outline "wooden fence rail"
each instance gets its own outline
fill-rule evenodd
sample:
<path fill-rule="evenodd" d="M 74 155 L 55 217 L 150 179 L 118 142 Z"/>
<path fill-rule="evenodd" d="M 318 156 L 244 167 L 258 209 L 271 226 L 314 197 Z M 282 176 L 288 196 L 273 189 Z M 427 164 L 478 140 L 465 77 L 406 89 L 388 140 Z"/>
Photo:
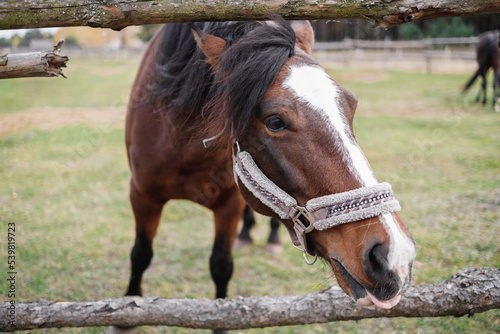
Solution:
<path fill-rule="evenodd" d="M 373 49 L 377 50 L 394 49 L 428 49 L 436 46 L 449 45 L 474 45 L 478 43 L 479 37 L 475 36 L 476 37 L 439 38 L 428 38 L 420 40 L 406 41 L 394 41 L 389 39 L 385 40 L 369 40 L 353 39 L 347 38 L 341 41 L 327 42 L 315 42 L 314 46 L 314 50 L 335 50 L 358 49 Z"/>
<path fill-rule="evenodd" d="M 77 0 L 70 1 L 62 0 L 42 1 L 38 0 L 27 0 L 23 1 L 0 1 L 0 29 L 31 28 L 73 26 L 85 26 L 118 29 L 131 25 L 139 25 L 157 23 L 196 21 L 213 21 L 262 19 L 273 13 L 281 15 L 287 19 L 344 19 L 349 18 L 368 19 L 385 28 L 413 21 L 441 17 L 500 13 L 500 0 L 481 0 L 467 1 L 445 0 L 356 0 L 352 1 L 338 0 L 258 0 L 225 1 L 211 0 L 98 0 L 91 1 Z"/>
<path fill-rule="evenodd" d="M 67 78 L 62 69 L 64 67 L 66 67 L 66 63 L 69 59 L 68 57 L 60 54 L 61 48 L 65 42 L 62 38 L 55 47 L 51 51 L 31 52 L 27 53 L 7 54 L 0 55 L 0 79 L 36 77 L 56 77 L 60 76 Z"/>
<path fill-rule="evenodd" d="M 42 300 L 38 302 L 14 304 L 6 303 L 0 304 L 0 309 L 7 312 L 0 320 L 0 331 L 10 331 L 43 328 L 109 326 L 113 325 L 130 326 L 155 325 L 224 330 L 307 324 L 381 317 L 430 317 L 471 315 L 478 313 L 500 308 L 500 270 L 487 268 L 470 268 L 459 272 L 446 282 L 434 285 L 416 285 L 409 288 L 397 306 L 390 310 L 385 310 L 374 307 L 359 307 L 337 287 L 314 293 L 298 296 L 262 297 L 239 297 L 230 299 L 208 300 L 173 299 L 130 297 L 89 302 L 55 302 Z"/>
<path fill-rule="evenodd" d="M 316 53 L 316 58 L 325 62 L 332 61 L 344 62 L 347 68 L 353 56 L 359 59 L 369 60 L 374 63 L 374 69 L 377 63 L 382 63 L 381 70 L 387 70 L 390 64 L 398 61 L 412 59 L 423 62 L 427 73 L 432 73 L 432 64 L 434 59 L 441 63 L 444 58 L 445 60 L 455 59 L 475 61 L 476 57 L 475 46 L 479 42 L 479 37 L 475 37 L 441 38 L 430 38 L 419 40 L 410 41 L 376 40 L 345 39 L 341 41 L 327 42 L 315 42 L 313 49 Z M 371 51 L 384 51 L 377 53 L 372 53 L 371 56 L 361 56 L 364 50 Z M 443 50 L 443 46 L 452 46 L 452 48 Z"/>

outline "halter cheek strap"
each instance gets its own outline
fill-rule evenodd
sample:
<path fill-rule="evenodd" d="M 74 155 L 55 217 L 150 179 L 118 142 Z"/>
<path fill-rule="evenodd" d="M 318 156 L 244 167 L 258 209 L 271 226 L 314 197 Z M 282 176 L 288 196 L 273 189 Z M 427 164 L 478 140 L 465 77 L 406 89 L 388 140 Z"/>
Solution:
<path fill-rule="evenodd" d="M 264 204 L 274 211 L 282 219 L 291 219 L 294 223 L 294 228 L 295 235 L 291 234 L 292 241 L 296 247 L 301 246 L 303 251 L 313 255 L 307 250 L 306 234 L 314 230 L 324 230 L 342 224 L 378 216 L 387 213 L 397 212 L 401 209 L 399 202 L 395 199 L 390 184 L 386 182 L 341 193 L 314 198 L 308 201 L 305 207 L 298 206 L 297 201 L 268 178 L 259 168 L 248 152 L 240 150 L 237 144 L 237 151 L 233 153 L 233 166 L 234 174 L 249 191 Z M 306 227 L 300 219 L 304 215 L 311 224 Z"/>

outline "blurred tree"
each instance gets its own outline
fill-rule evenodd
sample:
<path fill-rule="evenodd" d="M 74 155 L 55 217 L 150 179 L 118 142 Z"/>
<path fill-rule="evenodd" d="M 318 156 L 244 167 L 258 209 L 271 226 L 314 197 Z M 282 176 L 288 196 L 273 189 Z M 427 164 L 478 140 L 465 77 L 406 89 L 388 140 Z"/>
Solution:
<path fill-rule="evenodd" d="M 43 39 L 44 37 L 40 30 L 41 29 L 31 29 L 27 31 L 24 36 L 24 39 L 30 39 L 28 40 L 37 39 Z"/>
<path fill-rule="evenodd" d="M 145 25 L 141 26 L 141 30 L 137 35 L 139 38 L 140 39 L 145 42 L 148 42 L 161 25 L 149 24 L 151 25 Z"/>
<path fill-rule="evenodd" d="M 0 38 L 0 47 L 9 47 L 13 44 L 12 43 L 11 39 L 4 38 Z"/>
<path fill-rule="evenodd" d="M 24 47 L 28 47 L 33 39 L 42 39 L 44 38 L 42 33 L 41 33 L 39 29 L 30 29 L 25 33 L 24 37 L 22 37 L 20 43 L 19 41 L 19 46 Z"/>
<path fill-rule="evenodd" d="M 418 40 L 422 39 L 424 34 L 422 30 L 417 24 L 413 23 L 408 23 L 399 27 L 397 31 L 399 36 L 399 39 L 406 40 Z"/>
<path fill-rule="evenodd" d="M 16 33 L 11 39 L 11 41 L 12 47 L 17 48 L 19 45 L 21 41 L 21 39 Z"/>
<path fill-rule="evenodd" d="M 350 19 L 342 20 L 322 20 L 310 21 L 315 31 L 315 37 L 317 41 L 340 41 L 346 38 L 361 39 L 369 39 L 382 40 L 388 37 L 393 40 L 400 39 L 420 39 L 426 37 L 459 37 L 476 36 L 485 31 L 498 29 L 500 31 L 500 14 L 492 14 L 487 15 L 464 17 L 454 17 L 440 18 L 409 23 L 396 27 L 385 29 L 374 27 L 371 22 L 363 20 L 354 20 Z"/>
<path fill-rule="evenodd" d="M 65 42 L 65 45 L 70 46 L 78 46 L 78 41 L 76 37 L 71 35 L 64 38 Z"/>
<path fill-rule="evenodd" d="M 464 22 L 463 18 L 459 17 L 450 17 L 448 18 L 440 18 L 434 19 L 429 21 L 428 29 L 425 36 L 432 38 L 439 37 L 467 37 L 476 36 L 478 33 L 475 28 L 474 25 Z"/>
<path fill-rule="evenodd" d="M 476 30 L 480 33 L 487 31 L 494 30 L 500 30 L 500 14 L 491 14 L 489 15 L 474 16 L 468 17 L 463 17 L 464 22 L 466 22 L 475 26 Z"/>

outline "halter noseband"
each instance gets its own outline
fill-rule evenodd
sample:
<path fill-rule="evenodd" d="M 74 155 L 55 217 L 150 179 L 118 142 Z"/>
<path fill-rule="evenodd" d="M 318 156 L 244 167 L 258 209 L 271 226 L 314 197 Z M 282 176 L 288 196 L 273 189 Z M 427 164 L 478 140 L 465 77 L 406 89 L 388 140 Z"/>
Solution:
<path fill-rule="evenodd" d="M 317 258 L 311 263 L 306 259 L 306 252 L 313 255 L 307 248 L 306 234 L 316 229 L 321 231 L 342 224 L 378 216 L 383 214 L 399 211 L 401 208 L 398 200 L 394 198 L 393 192 L 390 184 L 385 182 L 340 193 L 314 198 L 308 201 L 305 207 L 299 206 L 296 200 L 273 182 L 261 171 L 249 153 L 245 151 L 241 151 L 238 143 L 236 141 L 236 149 L 233 153 L 233 170 L 237 182 L 237 177 L 253 195 L 272 210 L 282 219 L 291 219 L 294 223 L 295 236 L 290 234 L 295 247 L 303 251 L 305 260 L 309 264 L 313 264 Z M 300 219 L 303 215 L 311 223 L 307 227 Z"/>

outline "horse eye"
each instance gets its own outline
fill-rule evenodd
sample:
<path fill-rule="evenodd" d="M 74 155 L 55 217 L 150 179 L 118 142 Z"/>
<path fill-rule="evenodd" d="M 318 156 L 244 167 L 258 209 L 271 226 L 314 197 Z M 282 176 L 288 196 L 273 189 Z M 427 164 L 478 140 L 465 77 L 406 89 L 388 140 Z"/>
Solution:
<path fill-rule="evenodd" d="M 275 117 L 271 117 L 265 120 L 265 124 L 269 130 L 273 131 L 274 132 L 279 132 L 285 130 L 287 127 L 286 123 L 279 117 L 277 116 L 273 116 Z"/>

